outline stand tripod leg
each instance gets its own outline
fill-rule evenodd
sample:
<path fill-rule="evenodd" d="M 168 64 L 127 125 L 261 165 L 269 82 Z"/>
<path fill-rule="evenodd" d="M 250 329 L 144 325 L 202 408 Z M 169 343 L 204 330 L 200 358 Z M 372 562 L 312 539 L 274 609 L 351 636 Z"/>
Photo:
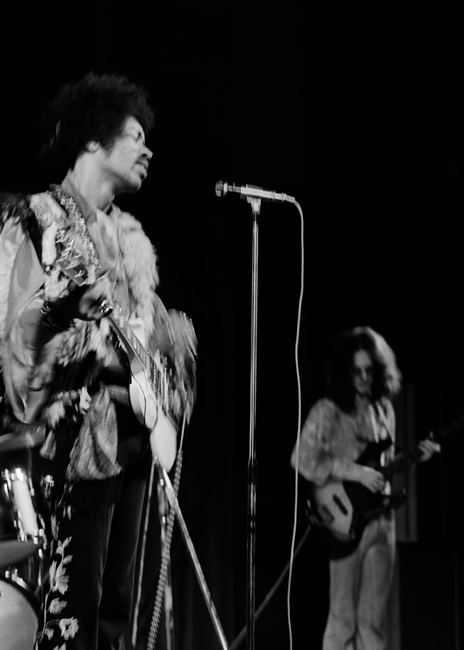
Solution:
<path fill-rule="evenodd" d="M 164 486 L 170 507 L 174 509 L 181 531 L 185 543 L 189 552 L 196 574 L 200 587 L 221 646 L 224 650 L 228 650 L 228 646 L 226 638 L 221 626 L 217 613 L 208 588 L 194 547 L 186 526 L 175 492 L 168 476 L 167 472 L 163 469 L 163 477 L 165 484 Z"/>
<path fill-rule="evenodd" d="M 140 565 L 138 570 L 137 589 L 135 603 L 134 615 L 131 641 L 134 648 L 135 648 L 137 643 L 138 623 L 138 619 L 142 594 L 142 585 L 146 548 L 148 526 L 149 522 L 151 501 L 153 488 L 155 465 L 156 464 L 152 463 L 148 485 L 147 498 L 142 539 L 140 562 Z"/>
<path fill-rule="evenodd" d="M 134 612 L 131 639 L 132 647 L 137 648 L 139 614 L 142 598 L 142 589 L 148 533 L 148 529 L 151 511 L 155 472 L 155 461 L 152 465 L 148 485 L 145 512 L 144 524 L 142 534 L 141 547 Z M 174 641 L 174 622 L 173 618 L 171 576 L 170 568 L 168 567 L 166 584 L 164 590 L 164 606 L 166 633 L 166 650 L 174 650 L 175 646 Z M 157 486 L 158 504 L 158 509 L 161 532 L 161 556 L 163 556 L 167 542 L 166 536 L 167 528 L 167 501 L 165 492 L 162 488 L 163 480 L 159 475 L 160 469 L 158 466 L 158 482 Z"/>

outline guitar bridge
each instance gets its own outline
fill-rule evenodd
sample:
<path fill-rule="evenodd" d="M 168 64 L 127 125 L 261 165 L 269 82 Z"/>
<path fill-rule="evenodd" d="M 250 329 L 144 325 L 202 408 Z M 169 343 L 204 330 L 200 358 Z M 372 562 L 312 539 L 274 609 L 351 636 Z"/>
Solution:
<path fill-rule="evenodd" d="M 328 508 L 324 505 L 321 505 L 318 509 L 316 515 L 320 522 L 325 525 L 332 525 L 335 520 L 335 518 Z"/>

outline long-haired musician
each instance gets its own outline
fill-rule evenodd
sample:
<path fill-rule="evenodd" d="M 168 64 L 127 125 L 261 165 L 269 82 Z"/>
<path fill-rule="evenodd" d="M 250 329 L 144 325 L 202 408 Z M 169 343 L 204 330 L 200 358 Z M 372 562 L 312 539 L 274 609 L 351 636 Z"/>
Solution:
<path fill-rule="evenodd" d="M 323 650 L 339 650 L 346 648 L 369 650 L 385 650 L 386 644 L 384 625 L 385 611 L 393 574 L 395 551 L 395 526 L 391 507 L 384 507 L 383 495 L 388 496 L 390 486 L 380 467 L 387 464 L 394 454 L 395 416 L 391 399 L 400 390 L 401 376 L 392 350 L 383 337 L 369 327 L 357 327 L 339 335 L 333 343 L 327 364 L 327 394 L 314 404 L 302 428 L 297 460 L 296 445 L 291 458 L 292 464 L 313 488 L 316 519 L 332 537 L 332 555 L 330 561 L 330 608 L 323 641 Z M 362 521 L 358 517 L 353 501 L 344 488 L 348 485 L 361 486 L 361 494 L 379 495 L 379 511 Z M 440 447 L 434 442 L 427 440 L 420 443 L 421 460 L 426 460 Z M 367 460 L 370 450 L 381 466 Z"/>

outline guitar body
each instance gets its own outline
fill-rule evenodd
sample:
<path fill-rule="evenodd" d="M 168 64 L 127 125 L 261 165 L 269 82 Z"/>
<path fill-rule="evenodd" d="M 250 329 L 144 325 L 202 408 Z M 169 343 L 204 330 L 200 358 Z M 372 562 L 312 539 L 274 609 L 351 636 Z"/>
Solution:
<path fill-rule="evenodd" d="M 173 467 L 177 453 L 177 430 L 172 420 L 166 412 L 163 403 L 164 392 L 159 384 L 156 391 L 151 380 L 149 370 L 134 350 L 133 346 L 135 337 L 140 345 L 146 344 L 145 330 L 141 321 L 133 320 L 129 322 L 132 344 L 114 321 L 110 319 L 125 349 L 130 367 L 131 377 L 129 388 L 129 393 L 132 409 L 138 421 L 150 431 L 150 443 L 153 454 L 162 468 L 168 471 Z M 158 381 L 162 384 L 164 376 L 164 367 L 160 356 L 157 352 L 150 360 L 151 368 L 158 376 Z"/>
<path fill-rule="evenodd" d="M 332 481 L 320 487 L 310 483 L 309 500 L 312 519 L 322 530 L 331 543 L 330 548 L 332 557 L 343 557 L 348 555 L 356 549 L 365 528 L 369 522 L 382 514 L 397 508 L 403 503 L 406 495 L 404 490 L 393 494 L 374 493 L 360 483 L 351 481 Z M 391 443 L 390 439 L 369 445 L 357 462 L 380 470 L 380 456 Z"/>
<path fill-rule="evenodd" d="M 344 483 L 337 481 L 332 481 L 319 488 L 312 483 L 309 489 L 309 498 L 311 506 L 318 524 L 324 528 L 336 542 L 347 543 L 353 541 L 353 527 L 354 507 L 344 488 Z"/>
<path fill-rule="evenodd" d="M 177 431 L 175 425 L 162 408 L 159 408 L 157 421 L 151 430 L 150 437 L 150 443 L 153 455 L 164 470 L 170 471 L 175 461 L 177 453 Z"/>
<path fill-rule="evenodd" d="M 155 426 L 158 416 L 158 410 L 159 406 L 156 394 L 148 378 L 145 367 L 139 358 L 133 351 L 127 342 L 125 348 L 130 367 L 131 377 L 129 388 L 130 398 L 132 408 L 137 419 L 143 426 L 150 430 Z M 141 322 L 134 320 L 130 322 L 131 331 L 141 344 L 145 345 L 145 332 Z"/>
<path fill-rule="evenodd" d="M 345 557 L 354 551 L 357 547 L 367 524 L 378 516 L 397 508 L 404 502 L 407 493 L 403 490 L 389 495 L 379 493 L 373 493 L 359 483 L 333 481 L 321 487 L 311 485 L 309 499 L 313 520 L 319 526 L 330 543 L 332 557 Z"/>

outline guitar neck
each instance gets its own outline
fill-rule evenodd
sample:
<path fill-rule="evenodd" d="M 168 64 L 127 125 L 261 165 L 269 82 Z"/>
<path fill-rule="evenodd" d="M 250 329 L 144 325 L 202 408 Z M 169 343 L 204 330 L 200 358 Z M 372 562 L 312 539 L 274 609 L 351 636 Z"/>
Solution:
<path fill-rule="evenodd" d="M 419 445 L 415 448 L 404 452 L 397 455 L 386 467 L 381 469 L 381 471 L 385 478 L 389 481 L 397 474 L 409 469 L 418 462 L 421 456 L 421 451 Z"/>
<path fill-rule="evenodd" d="M 169 400 L 171 381 L 168 367 L 160 358 L 156 359 L 146 351 L 144 347 L 137 337 L 133 332 L 128 324 L 124 326 L 117 323 L 111 314 L 107 316 L 110 323 L 121 343 L 125 347 L 126 352 L 134 354 L 143 367 L 145 376 L 155 393 L 167 404 Z"/>
<path fill-rule="evenodd" d="M 389 465 L 381 470 L 386 479 L 389 480 L 395 475 L 410 468 L 411 467 L 420 460 L 422 454 L 419 444 L 415 448 L 411 449 L 397 455 Z M 460 416 L 448 425 L 439 430 L 437 433 L 432 433 L 429 438 L 438 442 L 447 439 L 455 434 L 463 431 L 464 427 L 464 416 Z"/>
<path fill-rule="evenodd" d="M 134 353 L 145 368 L 148 369 L 150 356 L 133 332 L 130 329 L 127 325 L 119 325 L 110 314 L 106 317 L 110 322 L 120 341 Z"/>
<path fill-rule="evenodd" d="M 148 371 L 154 362 L 150 354 L 145 349 L 139 340 L 132 331 L 128 325 L 121 325 L 116 322 L 112 315 L 105 316 L 110 322 L 113 329 L 116 333 L 118 337 L 125 347 L 130 349 L 137 357 L 142 364 L 144 368 Z"/>

